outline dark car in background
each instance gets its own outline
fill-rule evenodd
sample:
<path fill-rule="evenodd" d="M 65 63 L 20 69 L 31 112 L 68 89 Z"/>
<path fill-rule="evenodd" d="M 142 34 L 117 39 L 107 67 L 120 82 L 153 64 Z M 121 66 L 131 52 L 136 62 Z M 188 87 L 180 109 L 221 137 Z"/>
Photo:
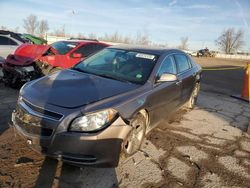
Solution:
<path fill-rule="evenodd" d="M 113 46 L 105 49 L 84 60 L 70 69 L 63 70 L 26 84 L 21 88 L 16 110 L 12 114 L 13 124 L 18 133 L 24 137 L 32 148 L 41 152 L 46 155 L 74 165 L 84 165 L 112 167 L 118 165 L 120 153 L 122 152 L 127 156 L 133 155 L 139 149 L 146 134 L 180 107 L 186 104 L 189 108 L 193 107 L 199 91 L 201 74 L 201 67 L 193 61 L 190 57 L 180 50 L 125 46 Z"/>
<path fill-rule="evenodd" d="M 208 50 L 210 49 L 206 48 L 204 49 L 200 49 L 197 53 L 197 57 L 214 57 L 215 55 L 215 53 Z"/>

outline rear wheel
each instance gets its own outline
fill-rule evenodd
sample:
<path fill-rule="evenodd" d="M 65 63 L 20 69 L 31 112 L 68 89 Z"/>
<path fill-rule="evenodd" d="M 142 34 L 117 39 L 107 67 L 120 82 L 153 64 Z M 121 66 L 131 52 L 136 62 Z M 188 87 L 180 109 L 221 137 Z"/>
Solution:
<path fill-rule="evenodd" d="M 200 89 L 200 83 L 198 82 L 196 83 L 191 95 L 187 105 L 188 108 L 193 109 L 197 101 L 198 94 Z"/>
<path fill-rule="evenodd" d="M 127 138 L 124 142 L 123 146 L 123 150 L 126 157 L 135 154 L 140 148 L 142 143 L 145 136 L 146 128 L 146 118 L 143 114 L 139 113 L 131 122 L 132 129 Z"/>

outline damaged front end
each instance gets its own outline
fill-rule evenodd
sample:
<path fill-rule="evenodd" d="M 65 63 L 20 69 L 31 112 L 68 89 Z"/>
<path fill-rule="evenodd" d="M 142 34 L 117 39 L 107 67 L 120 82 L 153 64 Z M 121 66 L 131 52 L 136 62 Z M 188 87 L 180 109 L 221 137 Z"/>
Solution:
<path fill-rule="evenodd" d="M 5 84 L 11 87 L 16 88 L 20 87 L 25 83 L 32 80 L 40 77 L 41 75 L 41 73 L 37 71 L 36 70 L 34 65 L 33 64 L 25 66 L 19 66 L 7 63 L 4 63 L 3 66 L 3 77 L 2 79 Z"/>
<path fill-rule="evenodd" d="M 39 46 L 42 48 L 38 46 L 26 45 L 21 45 L 16 51 L 14 55 L 10 54 L 2 65 L 2 69 L 3 75 L 2 80 L 5 84 L 6 85 L 15 88 L 19 88 L 25 83 L 30 81 L 41 77 L 50 73 L 50 72 L 53 67 L 49 64 L 40 60 L 39 58 L 41 57 L 44 52 L 48 51 L 49 48 L 46 46 Z M 30 50 L 34 51 L 37 53 L 36 54 L 29 51 Z"/>
<path fill-rule="evenodd" d="M 3 67 L 2 69 L 3 75 L 2 80 L 4 83 L 4 84 L 13 88 L 19 88 L 25 83 L 30 81 L 41 77 L 48 74 L 49 72 L 52 68 L 50 65 L 39 60 L 38 60 L 35 62 L 27 63 L 27 65 L 18 65 L 12 64 L 7 61 L 1 66 Z M 13 55 L 12 59 L 14 57 Z"/>

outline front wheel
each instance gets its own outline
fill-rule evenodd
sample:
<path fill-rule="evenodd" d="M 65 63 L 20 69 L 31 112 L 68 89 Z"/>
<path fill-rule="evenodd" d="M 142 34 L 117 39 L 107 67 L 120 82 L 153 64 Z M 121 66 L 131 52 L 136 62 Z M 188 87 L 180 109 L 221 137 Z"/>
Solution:
<path fill-rule="evenodd" d="M 200 89 L 200 83 L 198 82 L 196 83 L 191 95 L 187 104 L 187 106 L 189 109 L 193 109 L 197 101 L 198 94 Z"/>
<path fill-rule="evenodd" d="M 140 112 L 131 122 L 132 129 L 127 138 L 124 142 L 123 147 L 123 149 L 125 156 L 130 156 L 136 153 L 140 148 L 142 143 L 145 136 L 146 130 L 146 119 Z"/>

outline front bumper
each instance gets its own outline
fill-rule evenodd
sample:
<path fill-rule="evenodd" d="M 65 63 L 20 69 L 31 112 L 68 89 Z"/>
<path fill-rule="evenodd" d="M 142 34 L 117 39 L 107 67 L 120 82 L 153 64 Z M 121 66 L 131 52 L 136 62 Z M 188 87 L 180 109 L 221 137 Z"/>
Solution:
<path fill-rule="evenodd" d="M 92 133 L 90 134 L 73 132 L 63 131 L 58 132 L 55 130 L 50 134 L 44 134 L 44 129 L 47 129 L 49 125 L 46 122 L 43 127 L 43 121 L 41 118 L 41 127 L 37 127 L 34 123 L 31 123 L 33 115 L 28 114 L 30 123 L 28 122 L 21 121 L 17 113 L 19 112 L 14 111 L 12 115 L 12 121 L 15 129 L 23 138 L 27 140 L 27 144 L 33 149 L 50 157 L 52 157 L 74 165 L 81 166 L 110 167 L 114 167 L 118 165 L 119 161 L 120 154 L 122 142 L 127 136 L 131 129 L 120 117 L 104 130 L 97 133 Z M 32 126 L 38 129 L 42 129 L 39 131 L 30 131 Z M 61 126 L 59 124 L 57 127 Z"/>
<path fill-rule="evenodd" d="M 22 84 L 30 81 L 40 77 L 40 76 L 35 70 L 33 65 L 23 66 L 19 66 L 13 65 L 11 66 L 6 63 L 3 66 L 3 74 L 4 82 L 8 84 L 12 83 L 12 84 L 16 83 L 20 83 Z"/>

